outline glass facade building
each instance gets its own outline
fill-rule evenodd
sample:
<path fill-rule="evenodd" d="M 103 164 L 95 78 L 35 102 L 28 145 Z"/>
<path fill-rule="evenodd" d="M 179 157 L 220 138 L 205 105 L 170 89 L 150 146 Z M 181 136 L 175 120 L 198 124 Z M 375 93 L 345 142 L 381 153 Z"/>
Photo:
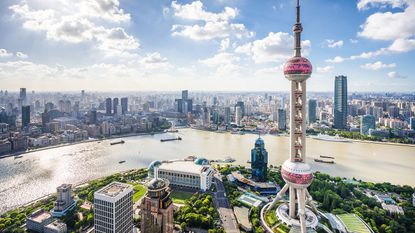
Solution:
<path fill-rule="evenodd" d="M 266 180 L 267 174 L 268 156 L 268 152 L 266 151 L 263 139 L 259 137 L 256 141 L 255 143 L 255 147 L 251 150 L 251 160 L 252 178 L 256 181 L 265 182 Z"/>
<path fill-rule="evenodd" d="M 347 112 L 348 108 L 347 101 L 347 77 L 342 75 L 340 75 L 335 77 L 334 101 L 334 128 L 339 129 L 345 129 L 347 125 L 347 117 L 348 113 Z"/>
<path fill-rule="evenodd" d="M 310 99 L 308 102 L 308 120 L 309 124 L 316 122 L 316 115 L 317 101 L 314 99 Z"/>
<path fill-rule="evenodd" d="M 364 135 L 369 135 L 369 130 L 371 129 L 375 129 L 376 127 L 376 121 L 374 116 L 372 115 L 363 115 L 365 116 L 361 116 L 360 123 L 360 133 Z"/>

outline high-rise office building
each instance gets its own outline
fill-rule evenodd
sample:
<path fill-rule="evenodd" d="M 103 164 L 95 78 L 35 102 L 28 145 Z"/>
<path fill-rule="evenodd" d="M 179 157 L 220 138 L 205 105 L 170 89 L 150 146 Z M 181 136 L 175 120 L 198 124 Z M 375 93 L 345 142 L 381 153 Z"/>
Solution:
<path fill-rule="evenodd" d="M 241 109 L 241 113 L 242 117 L 246 115 L 245 106 L 244 102 L 242 101 L 238 101 L 235 106 L 235 110 L 236 112 L 236 108 L 238 105 Z"/>
<path fill-rule="evenodd" d="M 334 128 L 339 129 L 345 129 L 347 126 L 348 105 L 347 104 L 347 77 L 342 75 L 340 75 L 335 77 L 334 99 Z"/>
<path fill-rule="evenodd" d="M 399 107 L 395 106 L 389 106 L 388 109 L 388 114 L 390 118 L 397 118 L 399 117 L 399 113 L 400 111 Z"/>
<path fill-rule="evenodd" d="M 154 174 L 155 178 L 150 181 L 147 186 L 148 187 L 148 191 L 146 195 L 143 199 L 140 207 L 141 209 L 141 232 L 162 233 L 174 233 L 173 213 L 173 209 L 174 209 L 172 201 L 170 197 L 169 181 L 166 179 L 162 179 L 158 178 L 158 171 L 155 171 Z"/>
<path fill-rule="evenodd" d="M 94 194 L 94 227 L 96 233 L 133 233 L 133 186 L 124 183 L 114 182 L 96 191 Z"/>
<path fill-rule="evenodd" d="M 315 99 L 310 99 L 308 102 L 308 123 L 310 124 L 316 122 L 316 115 L 317 103 Z"/>
<path fill-rule="evenodd" d="M 121 110 L 123 115 L 127 113 L 128 111 L 128 99 L 127 97 L 123 97 L 122 99 L 121 97 Z"/>
<path fill-rule="evenodd" d="M 97 124 L 97 113 L 96 109 L 92 109 L 92 110 L 88 112 L 88 124 Z"/>
<path fill-rule="evenodd" d="M 231 121 L 231 114 L 230 107 L 225 107 L 224 119 L 224 123 L 227 125 L 229 125 Z"/>
<path fill-rule="evenodd" d="M 286 123 L 287 125 L 287 114 L 285 109 L 278 109 L 278 129 L 281 130 L 286 130 L 287 128 Z"/>
<path fill-rule="evenodd" d="M 30 122 L 30 106 L 22 106 L 22 127 L 24 127 L 29 126 Z"/>
<path fill-rule="evenodd" d="M 187 100 L 188 98 L 188 90 L 183 90 L 182 93 L 182 100 Z"/>
<path fill-rule="evenodd" d="M 19 98 L 22 102 L 22 105 L 26 105 L 27 103 L 27 99 L 26 88 L 20 88 L 19 97 Z"/>
<path fill-rule="evenodd" d="M 111 115 L 112 113 L 112 99 L 110 98 L 106 98 L 106 106 L 105 104 L 106 108 L 106 115 Z"/>
<path fill-rule="evenodd" d="M 411 117 L 410 120 L 410 129 L 415 130 L 415 117 Z"/>
<path fill-rule="evenodd" d="M 63 184 L 58 187 L 57 188 L 57 199 L 55 203 L 54 204 L 54 208 L 52 212 L 51 212 L 54 217 L 60 217 L 66 214 L 67 211 L 75 207 L 76 204 L 73 198 L 72 193 L 72 185 L 70 184 Z"/>
<path fill-rule="evenodd" d="M 251 160 L 252 178 L 256 181 L 265 182 L 267 177 L 268 154 L 268 153 L 265 147 L 264 140 L 260 137 L 255 141 L 255 145 L 254 147 L 251 151 Z"/>
<path fill-rule="evenodd" d="M 235 123 L 237 126 L 241 126 L 242 112 L 242 110 L 240 106 L 236 106 L 235 109 Z"/>
<path fill-rule="evenodd" d="M 114 115 L 117 115 L 118 112 L 119 100 L 118 98 L 114 98 L 113 101 L 113 103 L 112 108 L 113 106 L 113 111 Z"/>
<path fill-rule="evenodd" d="M 294 36 L 294 56 L 288 60 L 284 67 L 284 75 L 290 82 L 290 144 L 289 148 L 290 154 L 289 159 L 285 161 L 281 167 L 281 171 L 282 177 L 286 183 L 277 195 L 272 203 L 268 206 L 267 211 L 271 210 L 283 197 L 288 190 L 289 194 L 289 201 L 278 206 L 276 212 L 281 221 L 292 227 L 291 232 L 298 231 L 293 228 L 299 229 L 301 233 L 309 232 L 307 228 L 315 229 L 318 223 L 316 213 L 318 213 L 312 201 L 312 198 L 307 189 L 313 181 L 313 173 L 310 165 L 306 161 L 306 92 L 306 80 L 311 76 L 312 70 L 311 62 L 307 59 L 301 56 L 301 33 L 303 29 L 300 20 L 300 9 L 299 0 L 297 0 L 297 13 L 296 22 L 293 28 Z M 314 213 L 309 209 L 309 205 L 313 209 Z"/>
<path fill-rule="evenodd" d="M 372 115 L 365 115 L 360 117 L 360 133 L 364 135 L 369 135 L 369 130 L 371 129 L 375 129 L 376 127 L 376 120 L 374 116 Z"/>

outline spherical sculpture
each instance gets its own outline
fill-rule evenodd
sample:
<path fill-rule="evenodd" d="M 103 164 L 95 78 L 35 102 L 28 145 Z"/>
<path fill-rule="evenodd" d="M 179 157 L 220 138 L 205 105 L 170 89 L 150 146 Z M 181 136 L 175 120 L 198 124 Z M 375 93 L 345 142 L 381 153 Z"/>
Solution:
<path fill-rule="evenodd" d="M 284 73 L 285 77 L 291 81 L 303 81 L 307 79 L 311 76 L 312 70 L 312 66 L 311 62 L 307 59 L 303 57 L 293 57 L 288 60 L 284 66 Z"/>
<path fill-rule="evenodd" d="M 282 166 L 281 171 L 283 179 L 288 183 L 294 186 L 295 187 L 308 187 L 311 183 L 313 179 L 313 174 L 310 165 L 306 163 L 303 163 L 293 162 L 287 159 Z"/>

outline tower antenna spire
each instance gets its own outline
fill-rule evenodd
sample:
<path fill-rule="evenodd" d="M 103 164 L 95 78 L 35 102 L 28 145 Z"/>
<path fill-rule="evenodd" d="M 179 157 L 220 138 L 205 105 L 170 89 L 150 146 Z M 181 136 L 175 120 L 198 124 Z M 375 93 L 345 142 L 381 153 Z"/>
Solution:
<path fill-rule="evenodd" d="M 301 33 L 303 29 L 300 20 L 300 5 L 299 0 L 297 0 L 296 13 L 296 22 L 293 28 L 294 36 L 295 36 L 294 40 L 294 44 L 295 56 L 297 57 L 301 57 Z"/>

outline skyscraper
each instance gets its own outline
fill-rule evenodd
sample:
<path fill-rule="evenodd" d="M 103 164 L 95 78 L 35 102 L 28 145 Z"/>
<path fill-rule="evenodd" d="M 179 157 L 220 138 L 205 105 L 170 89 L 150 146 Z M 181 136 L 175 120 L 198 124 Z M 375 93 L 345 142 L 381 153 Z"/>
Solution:
<path fill-rule="evenodd" d="M 230 107 L 225 107 L 224 123 L 227 125 L 229 125 L 231 121 L 231 114 Z"/>
<path fill-rule="evenodd" d="M 113 104 L 112 108 L 113 106 L 113 111 L 114 115 L 117 115 L 118 111 L 119 99 L 118 98 L 114 98 L 113 100 Z"/>
<path fill-rule="evenodd" d="M 316 122 L 316 111 L 317 103 L 315 99 L 310 99 L 308 102 L 308 120 L 309 124 Z"/>
<path fill-rule="evenodd" d="M 111 98 L 106 98 L 106 115 L 111 115 L 112 113 L 112 102 Z"/>
<path fill-rule="evenodd" d="M 173 218 L 173 204 L 170 196 L 169 181 L 166 179 L 162 179 L 158 178 L 158 173 L 156 170 L 154 173 L 155 178 L 150 181 L 147 186 L 148 187 L 148 191 L 146 195 L 143 199 L 141 205 L 141 232 L 164 233 L 173 233 L 174 229 Z"/>
<path fill-rule="evenodd" d="M 183 100 L 187 100 L 188 98 L 188 90 L 182 90 L 182 98 Z"/>
<path fill-rule="evenodd" d="M 236 106 L 235 109 L 235 124 L 238 126 L 242 125 L 241 124 L 242 114 L 242 110 L 240 106 Z"/>
<path fill-rule="evenodd" d="M 236 112 L 236 108 L 238 105 L 241 109 L 241 113 L 242 117 L 245 116 L 246 112 L 245 111 L 245 105 L 243 101 L 238 101 L 235 106 L 235 110 Z"/>
<path fill-rule="evenodd" d="M 129 233 L 133 232 L 133 189 L 131 185 L 117 182 L 113 182 L 94 193 L 94 225 L 96 233 Z"/>
<path fill-rule="evenodd" d="M 30 122 L 30 106 L 22 106 L 22 127 L 26 127 L 29 126 Z"/>
<path fill-rule="evenodd" d="M 415 117 L 411 117 L 410 120 L 410 129 L 415 130 Z"/>
<path fill-rule="evenodd" d="M 254 147 L 251 151 L 251 160 L 252 178 L 256 181 L 264 182 L 266 181 L 267 173 L 268 157 L 268 153 L 265 148 L 265 145 L 263 140 L 260 136 L 255 142 L 255 146 Z"/>
<path fill-rule="evenodd" d="M 122 99 L 121 97 L 121 110 L 123 115 L 127 113 L 128 111 L 128 99 L 127 97 L 123 97 Z"/>
<path fill-rule="evenodd" d="M 286 111 L 285 109 L 278 109 L 278 115 L 277 113 L 278 123 L 278 129 L 281 130 L 286 130 L 287 126 L 286 128 L 286 120 L 287 116 Z"/>
<path fill-rule="evenodd" d="M 339 129 L 345 129 L 347 125 L 347 114 L 348 116 L 347 108 L 348 110 L 347 101 L 347 77 L 342 75 L 340 75 L 335 77 L 334 101 L 334 128 Z"/>
<path fill-rule="evenodd" d="M 19 98 L 22 102 L 22 105 L 26 105 L 27 103 L 27 99 L 26 88 L 20 88 Z"/>
<path fill-rule="evenodd" d="M 368 135 L 370 129 L 375 129 L 376 127 L 376 121 L 374 116 L 372 115 L 363 115 L 365 116 L 361 116 L 360 121 L 360 133 L 364 135 Z"/>
<path fill-rule="evenodd" d="M 284 222 L 295 228 L 300 228 L 302 233 L 306 233 L 308 228 L 315 228 L 317 225 L 317 216 L 305 206 L 309 204 L 317 214 L 307 187 L 312 183 L 313 175 L 310 165 L 306 163 L 306 137 L 306 110 L 305 106 L 306 100 L 306 80 L 311 76 L 312 70 L 311 62 L 307 59 L 301 56 L 301 33 L 303 29 L 300 20 L 300 11 L 299 0 L 297 0 L 297 14 L 296 23 L 293 28 L 295 34 L 294 45 L 294 56 L 288 60 L 284 67 L 284 76 L 291 82 L 290 99 L 290 158 L 284 162 L 281 168 L 282 177 L 286 183 L 274 200 L 266 209 L 270 210 L 276 205 L 278 201 L 282 200 L 285 193 L 289 190 L 289 201 L 278 206 L 277 210 L 278 216 Z"/>

